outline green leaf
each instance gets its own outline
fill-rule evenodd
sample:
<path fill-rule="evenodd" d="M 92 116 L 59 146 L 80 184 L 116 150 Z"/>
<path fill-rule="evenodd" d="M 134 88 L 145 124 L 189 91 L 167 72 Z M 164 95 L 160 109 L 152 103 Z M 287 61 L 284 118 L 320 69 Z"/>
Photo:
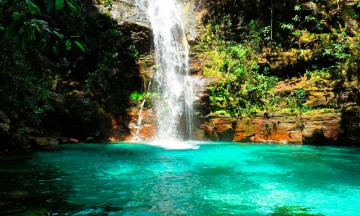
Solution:
<path fill-rule="evenodd" d="M 58 50 L 57 46 L 54 45 L 52 48 L 52 52 L 55 54 L 58 54 Z"/>
<path fill-rule="evenodd" d="M 14 12 L 12 15 L 12 19 L 15 20 L 17 20 L 21 18 L 22 16 L 22 14 L 18 12 Z"/>
<path fill-rule="evenodd" d="M 37 25 L 37 20 L 36 19 L 32 19 L 31 22 L 31 26 L 35 28 L 40 34 L 41 30 L 38 24 Z"/>
<path fill-rule="evenodd" d="M 32 23 L 31 26 L 33 26 L 38 32 L 42 32 L 41 31 L 40 27 L 35 23 Z"/>
<path fill-rule="evenodd" d="M 43 26 L 47 26 L 47 22 L 45 20 L 33 19 L 32 20 L 32 21 Z"/>
<path fill-rule="evenodd" d="M 78 48 L 82 50 L 84 52 L 85 52 L 85 48 L 83 44 L 77 41 L 74 41 Z"/>
<path fill-rule="evenodd" d="M 64 0 L 56 0 L 55 3 L 56 10 L 61 10 L 63 8 L 64 4 Z"/>
<path fill-rule="evenodd" d="M 67 40 L 65 43 L 66 49 L 67 51 L 71 50 L 72 46 L 72 45 L 71 41 Z"/>
<path fill-rule="evenodd" d="M 66 3 L 70 8 L 73 12 L 78 12 L 78 6 L 75 5 L 72 1 L 68 0 L 66 2 Z"/>
<path fill-rule="evenodd" d="M 53 32 L 58 38 L 63 39 L 64 37 L 65 36 L 60 33 L 56 31 L 53 31 Z"/>
<path fill-rule="evenodd" d="M 30 0 L 26 0 L 26 3 L 30 12 L 30 13 L 35 14 L 41 14 L 40 8 L 35 4 L 31 1 Z"/>
<path fill-rule="evenodd" d="M 27 23 L 26 23 L 20 28 L 20 32 L 23 32 L 23 37 L 25 42 L 32 41 L 36 40 L 35 39 L 35 35 L 33 30 L 29 24 Z"/>

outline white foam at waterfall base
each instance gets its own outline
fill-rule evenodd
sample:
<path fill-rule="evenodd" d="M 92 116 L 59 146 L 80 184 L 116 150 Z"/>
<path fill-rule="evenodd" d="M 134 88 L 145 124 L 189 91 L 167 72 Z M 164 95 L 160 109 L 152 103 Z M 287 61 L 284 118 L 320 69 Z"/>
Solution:
<path fill-rule="evenodd" d="M 159 141 L 154 141 L 149 143 L 149 145 L 155 146 L 170 150 L 178 150 L 193 149 L 197 149 L 201 147 L 194 142 L 187 141 L 171 140 L 157 140 Z"/>

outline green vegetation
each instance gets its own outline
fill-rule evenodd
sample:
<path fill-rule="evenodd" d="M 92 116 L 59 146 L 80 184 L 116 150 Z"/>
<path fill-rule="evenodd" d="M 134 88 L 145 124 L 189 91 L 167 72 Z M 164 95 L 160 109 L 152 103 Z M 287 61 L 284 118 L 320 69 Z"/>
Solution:
<path fill-rule="evenodd" d="M 36 128 L 35 133 L 41 133 L 43 129 L 48 129 L 44 122 L 57 121 L 64 119 L 59 113 L 69 112 L 72 108 L 77 106 L 73 100 L 93 101 L 99 109 L 115 115 L 125 111 L 129 104 L 129 94 L 141 86 L 141 80 L 137 74 L 135 60 L 136 52 L 128 36 L 123 33 L 114 20 L 98 11 L 91 1 L 69 0 L 26 0 L 20 1 L 0 0 L 0 77 L 1 81 L 0 92 L 0 110 L 4 111 L 12 121 L 10 131 L 17 133 L 24 133 L 29 132 L 30 128 Z"/>
<path fill-rule="evenodd" d="M 260 112 L 280 111 L 286 109 L 298 112 L 322 108 L 343 108 L 349 106 L 359 105 L 359 86 L 358 88 L 360 49 L 359 18 L 359 0 L 353 4 L 328 0 L 306 1 L 299 0 L 289 1 L 267 1 L 253 2 L 226 0 L 217 0 L 206 3 L 209 10 L 204 19 L 207 25 L 195 49 L 204 51 L 200 57 L 206 60 L 202 75 L 215 77 L 219 79 L 209 90 L 211 105 L 211 113 L 224 112 L 234 117 L 248 115 L 253 115 Z M 313 104 L 311 100 L 318 89 L 326 89 L 325 95 L 326 103 L 319 105 Z"/>
<path fill-rule="evenodd" d="M 247 44 L 225 44 L 218 46 L 218 50 L 209 52 L 212 59 L 220 64 L 210 64 L 205 66 L 204 71 L 204 75 L 215 75 L 213 74 L 207 74 L 208 71 L 215 71 L 217 72 L 216 76 L 223 77 L 215 85 L 209 87 L 211 105 L 213 113 L 223 110 L 232 116 L 236 117 L 240 115 L 246 115 L 255 113 L 260 110 L 264 110 L 272 109 L 273 103 L 276 100 L 271 92 L 277 80 L 277 78 L 273 76 L 267 76 L 259 73 L 259 66 L 255 59 L 252 51 Z"/>

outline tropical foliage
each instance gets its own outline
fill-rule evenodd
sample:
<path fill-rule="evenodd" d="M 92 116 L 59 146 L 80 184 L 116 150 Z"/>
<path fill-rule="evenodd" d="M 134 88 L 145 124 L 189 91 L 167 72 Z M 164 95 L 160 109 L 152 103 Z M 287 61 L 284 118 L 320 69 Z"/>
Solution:
<path fill-rule="evenodd" d="M 141 82 L 136 73 L 135 61 L 129 39 L 119 28 L 114 20 L 98 11 L 91 1 L 69 0 L 21 0 L 17 1 L 7 0 L 0 0 L 0 75 L 1 83 L 0 90 L 0 108 L 13 119 L 13 130 L 21 131 L 28 127 L 41 128 L 41 124 L 48 112 L 53 112 L 60 108 L 59 103 L 62 103 L 67 95 L 77 96 L 90 99 L 95 101 L 108 112 L 120 112 L 127 107 L 129 95 L 133 91 L 137 89 Z"/>
<path fill-rule="evenodd" d="M 251 115 L 260 112 L 267 112 L 283 109 L 298 110 L 296 109 L 306 110 L 314 108 L 309 103 L 310 90 L 318 79 L 324 81 L 316 87 L 325 87 L 339 97 L 347 91 L 353 92 L 351 97 L 346 98 L 354 104 L 359 104 L 359 89 L 356 84 L 359 78 L 360 39 L 359 28 L 359 1 L 351 2 L 326 0 L 306 1 L 301 0 L 287 1 L 278 0 L 268 1 L 253 1 L 215 0 L 206 3 L 209 10 L 204 18 L 207 25 L 198 46 L 205 50 L 204 55 L 207 60 L 203 73 L 207 76 L 214 76 L 220 79 L 215 85 L 209 88 L 211 111 L 224 113 L 224 111 L 232 116 Z M 285 82 L 291 82 L 305 79 L 309 80 L 304 84 L 283 92 L 275 91 L 274 87 Z M 339 103 L 333 102 L 327 104 L 325 108 L 339 108 Z"/>

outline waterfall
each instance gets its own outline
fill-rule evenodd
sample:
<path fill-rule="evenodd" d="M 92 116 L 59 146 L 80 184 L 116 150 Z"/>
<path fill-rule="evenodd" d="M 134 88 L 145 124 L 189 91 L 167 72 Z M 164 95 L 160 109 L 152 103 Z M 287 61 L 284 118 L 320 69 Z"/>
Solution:
<path fill-rule="evenodd" d="M 139 112 L 138 118 L 135 129 L 136 127 L 135 137 L 131 140 L 133 141 L 137 141 L 141 140 L 139 136 L 141 129 L 142 124 L 142 120 L 143 116 L 142 115 L 144 107 L 146 100 L 147 99 L 144 99 L 141 104 Z"/>
<path fill-rule="evenodd" d="M 157 95 L 153 100 L 153 104 L 156 111 L 157 119 L 157 140 L 183 140 L 187 138 L 191 138 L 192 131 L 193 103 L 193 95 L 190 75 L 189 74 L 189 46 L 185 35 L 184 22 L 181 14 L 182 10 L 182 5 L 175 0 L 137 0 L 138 5 L 145 10 L 153 30 L 156 60 L 156 70 L 153 76 L 155 91 Z"/>

